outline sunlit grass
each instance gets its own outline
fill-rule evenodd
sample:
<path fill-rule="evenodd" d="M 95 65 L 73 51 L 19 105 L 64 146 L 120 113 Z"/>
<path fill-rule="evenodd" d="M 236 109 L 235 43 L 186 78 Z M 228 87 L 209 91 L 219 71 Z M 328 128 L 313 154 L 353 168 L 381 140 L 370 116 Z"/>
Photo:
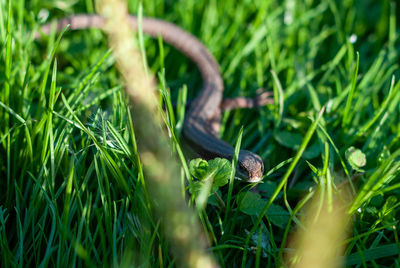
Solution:
<path fill-rule="evenodd" d="M 241 147 L 260 154 L 266 165 L 264 183 L 258 185 L 258 194 L 250 190 L 252 186 L 235 180 L 209 197 L 205 210 L 198 210 L 199 220 L 210 244 L 210 250 L 222 267 L 241 266 L 275 266 L 282 262 L 286 252 L 293 252 L 289 242 L 292 230 L 305 228 L 303 207 L 313 199 L 330 206 L 337 195 L 337 185 L 348 185 L 348 193 L 354 197 L 347 210 L 353 222 L 349 236 L 343 243 L 347 265 L 364 266 L 400 265 L 398 232 L 399 204 L 399 183 L 400 107 L 398 5 L 385 1 L 195 1 L 157 1 L 143 1 L 143 14 L 164 19 L 176 23 L 202 40 L 220 63 L 226 89 L 225 96 L 254 96 L 258 88 L 274 91 L 274 105 L 250 110 L 236 110 L 225 113 L 222 118 L 221 137 L 235 146 L 242 125 Z M 104 35 L 98 30 L 58 33 L 34 42 L 31 30 L 39 26 L 41 18 L 50 19 L 94 10 L 91 1 L 16 1 L 4 1 L 0 2 L 1 75 L 0 108 L 0 190 L 0 259 L 3 266 L 89 266 L 129 264 L 166 267 L 175 263 L 160 222 L 155 222 L 137 149 L 137 145 L 128 100 L 122 89 L 122 80 L 116 69 Z M 171 135 L 171 142 L 182 163 L 179 198 L 189 195 L 185 188 L 192 179 L 179 143 L 186 99 L 191 100 L 202 81 L 194 65 L 169 46 L 145 36 L 142 43 L 151 71 L 157 75 L 165 111 L 164 122 Z M 346 153 L 352 145 L 365 155 L 366 166 L 358 165 Z M 136 14 L 139 6 L 136 1 L 129 1 L 131 13 Z M 309 141 L 305 139 L 306 134 L 313 126 L 315 131 Z M 323 106 L 325 110 L 317 123 L 316 118 Z M 315 189 L 323 189 L 319 196 L 314 195 Z M 193 208 L 193 198 L 187 198 Z"/>

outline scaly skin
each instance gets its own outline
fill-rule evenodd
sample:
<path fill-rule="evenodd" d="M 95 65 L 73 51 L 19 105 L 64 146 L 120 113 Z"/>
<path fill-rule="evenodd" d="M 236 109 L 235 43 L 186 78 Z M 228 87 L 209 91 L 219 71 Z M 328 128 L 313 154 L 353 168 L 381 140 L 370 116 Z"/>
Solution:
<path fill-rule="evenodd" d="M 234 154 L 234 148 L 230 145 L 217 137 L 220 121 L 224 84 L 219 69 L 219 65 L 204 45 L 195 37 L 172 23 L 152 18 L 142 18 L 142 24 L 143 32 L 155 38 L 161 35 L 164 41 L 173 46 L 193 61 L 198 68 L 202 76 L 203 84 L 201 91 L 192 102 L 184 120 L 183 133 L 184 137 L 188 142 L 200 156 L 206 159 L 211 159 L 217 157 L 232 159 Z M 246 150 L 240 150 L 237 168 L 237 175 L 249 182 L 259 182 L 262 178 L 264 168 L 263 161 L 258 155 Z M 72 30 L 95 28 L 103 29 L 104 25 L 104 21 L 102 17 L 97 15 L 82 14 L 60 19 L 57 22 L 57 31 L 63 30 L 69 23 Z M 40 31 L 45 34 L 49 34 L 51 30 L 51 23 L 42 26 Z M 136 16 L 130 16 L 131 26 L 137 30 L 138 24 Z M 224 102 L 224 105 L 235 107 L 234 100 Z M 248 104 L 240 107 L 252 107 L 256 104 L 247 100 Z M 40 38 L 40 34 L 35 32 L 35 39 Z"/>

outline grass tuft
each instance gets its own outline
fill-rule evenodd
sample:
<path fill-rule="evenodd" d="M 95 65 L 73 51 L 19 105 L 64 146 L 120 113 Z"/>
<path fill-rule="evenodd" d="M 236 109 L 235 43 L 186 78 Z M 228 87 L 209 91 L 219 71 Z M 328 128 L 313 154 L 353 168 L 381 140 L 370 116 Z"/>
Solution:
<path fill-rule="evenodd" d="M 221 137 L 228 142 L 259 154 L 265 162 L 265 177 L 255 193 L 252 185 L 236 181 L 212 191 L 204 208 L 195 211 L 210 245 L 209 251 L 223 267 L 270 267 L 280 265 L 294 248 L 289 248 L 293 230 L 307 228 L 305 207 L 314 199 L 319 215 L 332 208 L 335 198 L 349 200 L 338 193 L 344 188 L 352 198 L 345 210 L 353 220 L 351 231 L 343 242 L 346 251 L 342 257 L 348 266 L 399 266 L 398 220 L 400 216 L 400 121 L 399 66 L 400 52 L 398 4 L 394 1 L 261 1 L 155 1 L 144 1 L 142 7 L 129 0 L 130 13 L 156 17 L 178 24 L 202 40 L 219 62 L 225 85 L 224 97 L 255 96 L 259 87 L 274 92 L 275 104 L 255 109 L 229 111 L 222 116 Z M 104 34 L 96 29 L 72 31 L 68 28 L 33 41 L 33 30 L 45 21 L 78 13 L 93 12 L 93 1 L 10 1 L 0 1 L 0 156 L 0 260 L 2 266 L 118 266 L 123 265 L 168 267 L 176 264 L 161 223 L 155 219 L 147 192 L 149 187 L 137 149 L 141 141 L 137 137 L 129 103 Z M 169 45 L 142 35 L 139 44 L 149 66 L 148 71 L 158 75 L 159 107 L 165 107 L 162 124 L 170 133 L 171 154 L 178 153 L 180 172 L 176 179 L 181 186 L 177 195 L 193 207 L 195 200 L 187 186 L 196 182 L 191 176 L 181 139 L 182 125 L 186 106 L 200 88 L 201 77 L 193 64 Z M 357 149 L 366 161 L 362 168 L 355 168 L 345 156 L 349 148 Z"/>

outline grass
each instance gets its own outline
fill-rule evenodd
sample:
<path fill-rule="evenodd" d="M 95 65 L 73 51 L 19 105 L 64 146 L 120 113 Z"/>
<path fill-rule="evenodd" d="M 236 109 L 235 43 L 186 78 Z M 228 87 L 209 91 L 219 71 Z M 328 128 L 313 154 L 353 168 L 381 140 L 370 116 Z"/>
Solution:
<path fill-rule="evenodd" d="M 387 1 L 261 1 L 184 1 L 176 2 L 157 0 L 143 2 L 143 15 L 161 18 L 176 23 L 201 39 L 220 63 L 226 87 L 225 96 L 254 96 L 259 87 L 274 91 L 275 104 L 257 109 L 228 111 L 222 118 L 221 137 L 234 145 L 243 125 L 241 147 L 259 153 L 266 165 L 266 175 L 256 194 L 250 191 L 251 186 L 234 180 L 209 198 L 207 207 L 197 212 L 211 245 L 210 250 L 222 267 L 243 266 L 276 266 L 283 263 L 283 256 L 292 250 L 288 243 L 290 231 L 303 227 L 303 206 L 314 197 L 314 189 L 319 189 L 328 205 L 338 193 L 336 185 L 348 181 L 353 199 L 346 209 L 353 220 L 350 236 L 345 240 L 345 258 L 349 266 L 400 266 L 400 245 L 398 235 L 400 158 L 399 29 L 399 4 Z M 0 259 L 3 266 L 61 266 L 136 265 L 164 267 L 175 264 L 160 223 L 154 219 L 138 154 L 128 102 L 104 36 L 99 29 L 55 34 L 36 42 L 29 33 L 39 26 L 39 17 L 55 18 L 76 13 L 93 12 L 92 1 L 10 1 L 1 0 L 0 5 L 1 84 L 0 99 L 0 190 Z M 144 37 L 144 45 L 150 69 L 158 74 L 164 103 L 171 104 L 167 88 L 171 88 L 172 103 L 179 99 L 177 111 L 167 108 L 166 125 L 179 135 L 184 114 L 185 84 L 191 100 L 202 81 L 194 65 L 169 46 Z M 350 146 L 359 149 L 366 160 L 365 166 L 349 152 Z M 182 164 L 182 188 L 189 176 L 188 168 Z M 139 5 L 136 1 L 129 1 L 131 13 L 137 13 Z M 172 135 L 171 143 L 176 145 L 180 138 Z M 218 204 L 218 197 L 227 205 L 227 209 Z M 315 135 L 305 137 L 314 127 Z M 325 112 L 316 120 L 323 106 Z"/>

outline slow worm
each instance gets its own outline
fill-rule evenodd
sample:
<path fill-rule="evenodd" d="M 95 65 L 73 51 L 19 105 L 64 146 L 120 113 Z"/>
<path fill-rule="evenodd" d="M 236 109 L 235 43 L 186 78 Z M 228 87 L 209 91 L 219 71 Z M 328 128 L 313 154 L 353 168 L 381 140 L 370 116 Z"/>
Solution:
<path fill-rule="evenodd" d="M 202 88 L 196 98 L 192 101 L 189 109 L 185 117 L 183 129 L 183 136 L 189 144 L 200 156 L 206 159 L 211 159 L 217 157 L 232 159 L 234 154 L 234 148 L 224 141 L 218 138 L 219 127 L 221 115 L 221 106 L 224 86 L 218 64 L 215 59 L 204 45 L 194 36 L 175 25 L 168 22 L 153 18 L 143 18 L 142 23 L 143 32 L 155 38 L 161 35 L 164 41 L 177 49 L 195 63 L 201 74 L 203 81 Z M 237 172 L 237 176 L 249 182 L 259 182 L 262 178 L 264 168 L 263 161 L 258 155 L 246 150 L 240 150 L 238 159 Z M 101 16 L 97 15 L 80 14 L 58 20 L 56 28 L 59 32 L 69 24 L 72 30 L 92 28 L 97 28 L 102 29 L 104 26 L 104 20 Z M 49 34 L 51 31 L 51 22 L 42 26 L 39 30 L 44 34 Z M 130 20 L 131 26 L 136 30 L 138 26 L 138 21 L 136 16 L 130 16 Z M 36 31 L 35 39 L 40 38 L 40 34 Z"/>

